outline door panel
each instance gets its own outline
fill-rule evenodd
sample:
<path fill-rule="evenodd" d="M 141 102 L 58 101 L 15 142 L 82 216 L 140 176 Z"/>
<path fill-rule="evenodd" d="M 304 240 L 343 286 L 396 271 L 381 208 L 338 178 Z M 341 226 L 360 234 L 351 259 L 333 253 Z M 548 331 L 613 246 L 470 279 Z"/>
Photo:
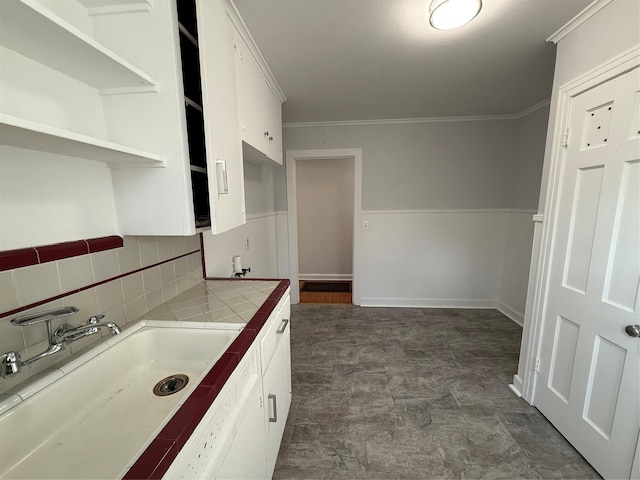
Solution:
<path fill-rule="evenodd" d="M 536 394 L 536 406 L 605 478 L 629 478 L 640 427 L 640 339 L 625 334 L 625 326 L 639 323 L 638 296 L 640 281 L 640 132 L 639 69 L 635 69 L 572 98 L 569 129 L 570 139 L 561 170 L 560 186 L 540 356 L 541 362 Z"/>

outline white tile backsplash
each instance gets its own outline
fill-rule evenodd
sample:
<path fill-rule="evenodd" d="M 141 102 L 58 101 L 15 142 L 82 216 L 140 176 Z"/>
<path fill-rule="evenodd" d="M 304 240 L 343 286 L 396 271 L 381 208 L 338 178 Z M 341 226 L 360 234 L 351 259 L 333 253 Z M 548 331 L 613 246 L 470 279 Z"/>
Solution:
<path fill-rule="evenodd" d="M 14 309 L 18 307 L 18 303 L 15 286 L 12 276 L 11 271 L 0 272 L 0 306 L 2 306 L 2 309 L 8 311 Z"/>
<path fill-rule="evenodd" d="M 139 272 L 125 277 L 121 278 L 122 285 L 123 300 L 126 302 L 134 298 L 138 297 L 144 293 L 143 282 L 142 277 L 142 273 Z"/>
<path fill-rule="evenodd" d="M 99 313 L 110 309 L 117 305 L 124 303 L 121 286 L 121 280 L 119 279 L 100 285 L 96 287 L 97 306 Z"/>
<path fill-rule="evenodd" d="M 118 256 L 120 269 L 122 273 L 129 272 L 139 269 L 141 266 L 139 248 L 138 244 L 126 246 L 118 250 Z"/>
<path fill-rule="evenodd" d="M 156 266 L 145 270 L 142 272 L 143 286 L 145 292 L 154 291 L 162 287 L 161 278 L 160 267 Z"/>
<path fill-rule="evenodd" d="M 93 278 L 91 262 L 89 255 L 83 255 L 62 260 L 57 261 L 58 273 L 62 292 L 69 292 L 93 283 Z"/>
<path fill-rule="evenodd" d="M 139 240 L 139 247 L 141 263 L 143 267 L 155 264 L 159 262 L 158 249 L 158 243 L 155 237 L 141 237 Z"/>
<path fill-rule="evenodd" d="M 118 258 L 117 250 L 107 250 L 102 252 L 90 254 L 93 271 L 94 281 L 100 282 L 117 276 L 121 274 Z"/>
<path fill-rule="evenodd" d="M 56 262 L 42 264 L 26 267 L 14 270 L 12 272 L 19 305 L 24 306 L 34 303 L 40 300 L 53 297 L 61 293 L 60 284 Z"/>
<path fill-rule="evenodd" d="M 124 247 L 18 269 L 0 272 L 0 315 L 22 306 L 29 305 L 60 294 L 124 275 L 118 278 L 20 313 L 28 313 L 66 306 L 75 306 L 81 311 L 70 317 L 54 322 L 54 328 L 63 323 L 78 325 L 94 314 L 106 314 L 106 320 L 124 326 L 202 281 L 201 255 L 199 251 L 176 260 L 170 259 L 200 248 L 199 236 L 191 237 L 124 237 Z M 46 329 L 44 325 L 25 327 L 16 327 L 9 322 L 19 314 L 0 317 L 0 353 L 7 351 L 19 351 L 24 358 L 46 349 Z M 105 336 L 110 336 L 106 328 L 101 334 L 88 337 L 76 343 L 74 347 L 36 362 L 15 377 L 0 380 L 0 394 L 57 363 Z M 151 265 L 155 266 L 130 275 L 128 273 Z M 155 264 L 169 260 L 161 265 Z"/>

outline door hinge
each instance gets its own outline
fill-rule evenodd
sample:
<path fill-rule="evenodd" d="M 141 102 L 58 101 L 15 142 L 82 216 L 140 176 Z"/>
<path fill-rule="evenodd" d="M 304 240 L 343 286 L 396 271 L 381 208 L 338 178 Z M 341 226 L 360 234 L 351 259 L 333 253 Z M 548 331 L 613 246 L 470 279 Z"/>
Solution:
<path fill-rule="evenodd" d="M 535 362 L 534 371 L 535 373 L 539 373 L 540 371 L 540 358 L 537 358 Z"/>
<path fill-rule="evenodd" d="M 569 133 L 569 128 L 567 128 L 563 136 L 563 141 L 562 145 L 565 149 L 566 148 L 568 147 Z"/>

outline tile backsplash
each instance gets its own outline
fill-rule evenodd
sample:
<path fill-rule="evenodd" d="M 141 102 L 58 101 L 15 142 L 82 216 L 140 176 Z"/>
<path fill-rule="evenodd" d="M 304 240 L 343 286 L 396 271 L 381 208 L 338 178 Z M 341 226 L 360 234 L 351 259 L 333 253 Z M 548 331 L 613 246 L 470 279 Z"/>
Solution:
<path fill-rule="evenodd" d="M 188 237 L 124 237 L 123 247 L 0 272 L 0 354 L 10 351 L 18 351 L 24 360 L 45 350 L 48 344 L 45 324 L 22 327 L 13 326 L 9 321 L 18 315 L 64 306 L 74 306 L 79 309 L 79 313 L 53 323 L 55 328 L 65 322 L 76 326 L 95 314 L 106 314 L 105 321 L 115 322 L 122 327 L 203 280 L 199 235 Z M 99 340 L 100 336 L 96 334 L 75 342 L 65 350 L 38 361 L 27 367 L 14 377 L 0 379 L 0 394 L 56 363 Z M 51 298 L 57 299 L 17 313 L 14 311 Z M 102 335 L 110 335 L 106 330 Z"/>

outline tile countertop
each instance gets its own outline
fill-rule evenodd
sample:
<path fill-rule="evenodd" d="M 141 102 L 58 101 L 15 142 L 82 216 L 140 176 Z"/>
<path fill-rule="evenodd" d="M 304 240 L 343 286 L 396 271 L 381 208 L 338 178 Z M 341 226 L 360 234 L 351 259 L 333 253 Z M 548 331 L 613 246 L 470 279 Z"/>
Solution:
<path fill-rule="evenodd" d="M 148 321 L 180 322 L 182 328 L 208 328 L 241 330 L 239 334 L 209 371 L 201 382 L 124 475 L 124 479 L 153 479 L 162 477 L 196 428 L 231 375 L 255 340 L 258 334 L 279 302 L 291 286 L 289 280 L 243 280 L 206 279 L 203 283 L 192 288 L 143 316 Z"/>
<path fill-rule="evenodd" d="M 240 330 L 250 321 L 259 309 L 280 284 L 280 280 L 235 280 L 213 279 L 204 281 L 145 314 L 142 318 L 146 320 L 173 321 L 179 321 L 180 325 L 189 328 L 208 328 Z"/>
<path fill-rule="evenodd" d="M 146 325 L 178 326 L 184 328 L 204 328 L 234 330 L 239 332 L 236 338 L 212 367 L 201 382 L 164 426 L 126 473 L 124 478 L 160 478 L 164 474 L 223 387 L 227 380 L 255 339 L 272 312 L 289 288 L 290 280 L 216 279 L 205 279 L 204 281 L 145 314 L 124 328 L 123 334 L 131 333 Z M 44 376 L 37 376 L 25 382 L 20 393 L 28 393 L 25 399 L 63 376 L 66 372 L 54 367 L 43 372 Z M 107 344 L 101 344 L 93 347 L 77 359 L 67 359 L 63 363 L 74 363 L 72 370 L 107 348 Z M 13 407 L 22 401 L 14 391 L 0 397 L 0 413 Z"/>

